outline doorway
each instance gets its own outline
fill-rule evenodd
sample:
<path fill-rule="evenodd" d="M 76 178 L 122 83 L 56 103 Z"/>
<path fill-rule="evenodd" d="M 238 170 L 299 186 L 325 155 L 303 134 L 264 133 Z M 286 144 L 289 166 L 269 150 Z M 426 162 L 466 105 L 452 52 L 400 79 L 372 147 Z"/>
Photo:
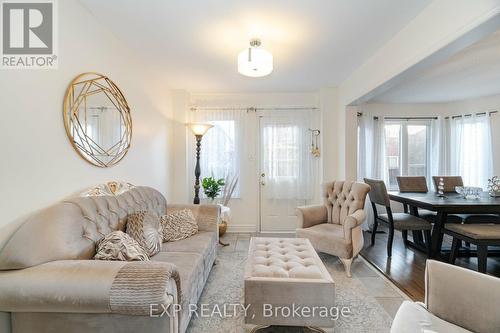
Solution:
<path fill-rule="evenodd" d="M 312 112 L 308 110 L 281 111 L 268 111 L 258 114 L 259 124 L 259 165 L 260 169 L 259 190 L 260 222 L 259 231 L 264 232 L 294 232 L 297 225 L 296 207 L 307 204 L 312 198 L 313 188 L 316 184 L 313 159 L 311 152 L 310 130 L 312 119 Z"/>

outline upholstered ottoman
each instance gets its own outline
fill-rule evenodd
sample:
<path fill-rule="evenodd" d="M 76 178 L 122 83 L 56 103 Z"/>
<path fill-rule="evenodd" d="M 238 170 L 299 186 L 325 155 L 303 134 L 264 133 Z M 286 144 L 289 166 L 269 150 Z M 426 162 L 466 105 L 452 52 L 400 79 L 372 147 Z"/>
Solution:
<path fill-rule="evenodd" d="M 309 241 L 301 238 L 251 238 L 248 257 L 244 275 L 245 295 L 245 305 L 248 306 L 245 322 L 253 325 L 301 326 L 330 328 L 334 326 L 334 322 L 330 315 L 331 311 L 335 306 L 335 288 L 333 280 Z"/>

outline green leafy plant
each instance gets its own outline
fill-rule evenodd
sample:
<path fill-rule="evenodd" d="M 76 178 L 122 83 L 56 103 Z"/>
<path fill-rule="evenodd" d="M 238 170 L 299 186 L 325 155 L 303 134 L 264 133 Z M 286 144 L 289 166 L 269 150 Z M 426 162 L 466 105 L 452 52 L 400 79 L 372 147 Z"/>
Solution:
<path fill-rule="evenodd" d="M 213 200 L 220 194 L 222 189 L 225 184 L 225 180 L 222 178 L 217 180 L 213 177 L 204 177 L 202 181 L 202 185 L 204 192 L 205 195 L 209 198 Z"/>

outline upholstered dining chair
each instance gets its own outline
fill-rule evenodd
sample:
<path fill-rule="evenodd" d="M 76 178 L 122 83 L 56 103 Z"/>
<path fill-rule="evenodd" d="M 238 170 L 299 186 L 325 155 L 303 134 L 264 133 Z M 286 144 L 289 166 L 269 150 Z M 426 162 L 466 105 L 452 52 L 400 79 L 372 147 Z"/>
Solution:
<path fill-rule="evenodd" d="M 389 229 L 389 232 L 387 244 L 387 253 L 388 257 L 392 257 L 392 247 L 394 235 L 394 230 L 399 230 L 407 234 L 408 231 L 423 231 L 428 251 L 430 251 L 430 239 L 432 226 L 431 223 L 422 218 L 406 213 L 393 213 L 390 204 L 390 199 L 385 184 L 382 180 L 377 180 L 365 178 L 364 180 L 370 187 L 369 197 L 371 202 L 374 215 L 374 221 L 371 239 L 372 247 L 375 243 L 375 237 L 379 222 L 387 224 Z M 377 205 L 385 207 L 386 213 L 384 214 L 378 214 Z"/>
<path fill-rule="evenodd" d="M 296 230 L 296 237 L 309 239 L 316 251 L 338 256 L 342 262 L 345 268 L 347 276 L 351 278 L 351 264 L 363 247 L 364 243 L 361 225 L 365 219 L 364 207 L 366 196 L 370 189 L 368 185 L 362 183 L 350 181 L 334 181 L 323 184 L 323 205 L 297 207 L 298 223 L 298 227 Z"/>
<path fill-rule="evenodd" d="M 427 181 L 425 176 L 396 176 L 399 192 L 404 193 L 428 193 Z M 418 216 L 432 223 L 436 220 L 436 213 L 434 212 L 423 209 L 419 209 L 414 213 L 418 213 L 417 217 Z M 402 230 L 402 234 L 405 245 L 409 244 L 408 243 L 408 233 L 406 230 Z M 410 213 L 410 206 L 403 204 L 404 213 Z M 414 233 L 414 239 L 417 235 L 419 242 L 422 238 L 421 232 L 418 232 L 418 234 Z"/>
<path fill-rule="evenodd" d="M 403 192 L 428 193 L 427 179 L 423 176 L 397 176 L 397 181 L 400 192 L 405 193 Z"/>
<path fill-rule="evenodd" d="M 455 192 L 455 187 L 458 186 L 464 186 L 463 180 L 461 176 L 432 176 L 434 188 L 436 193 L 438 192 L 438 185 L 441 178 L 443 179 L 444 187 L 443 193 L 450 193 Z"/>

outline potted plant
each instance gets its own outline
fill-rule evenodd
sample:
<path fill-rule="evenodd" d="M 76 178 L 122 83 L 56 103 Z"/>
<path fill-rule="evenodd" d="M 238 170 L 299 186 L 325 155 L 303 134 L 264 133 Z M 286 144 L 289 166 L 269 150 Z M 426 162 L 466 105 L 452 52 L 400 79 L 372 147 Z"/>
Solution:
<path fill-rule="evenodd" d="M 215 198 L 221 193 L 222 189 L 225 184 L 225 180 L 223 178 L 217 179 L 213 177 L 205 177 L 202 181 L 202 185 L 204 193 L 210 200 L 211 204 L 215 202 Z"/>

